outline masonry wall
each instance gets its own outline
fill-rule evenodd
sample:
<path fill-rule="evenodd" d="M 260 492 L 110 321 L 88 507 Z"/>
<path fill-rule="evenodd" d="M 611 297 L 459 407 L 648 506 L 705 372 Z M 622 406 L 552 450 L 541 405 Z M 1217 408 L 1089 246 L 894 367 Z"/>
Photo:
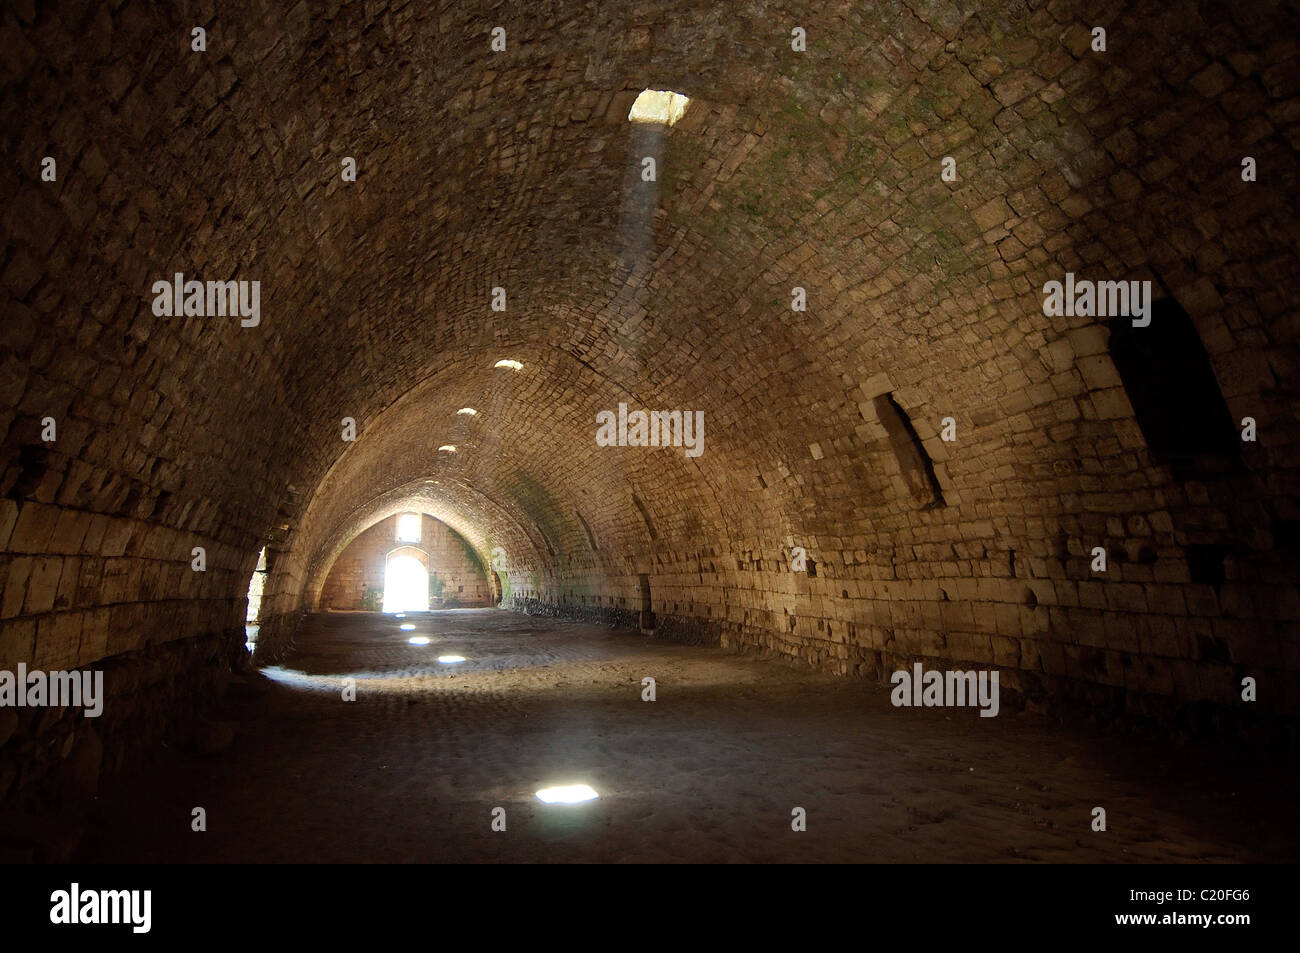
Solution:
<path fill-rule="evenodd" d="M 467 542 L 443 523 L 426 515 L 421 515 L 421 540 L 417 543 L 401 543 L 396 540 L 397 515 L 383 520 L 359 535 L 338 557 L 328 575 L 322 591 L 319 609 L 363 609 L 366 590 L 384 591 L 387 555 L 397 549 L 421 551 L 427 571 L 443 584 L 441 601 L 433 607 L 485 607 L 493 604 L 491 589 L 483 568 Z"/>
<path fill-rule="evenodd" d="M 0 500 L 0 586 L 0 670 L 84 671 L 104 673 L 103 714 L 91 720 L 74 708 L 0 708 L 0 801 L 39 816 L 53 807 L 74 811 L 83 809 L 95 792 L 101 771 L 118 771 L 163 743 L 189 745 L 215 698 L 232 675 L 247 669 L 240 599 L 229 591 L 248 584 L 236 553 L 208 537 L 181 533 L 143 520 L 55 505 L 54 499 L 90 502 L 81 483 L 50 478 L 25 501 Z M 37 822 L 21 813 L 14 829 L 0 825 L 0 847 L 27 842 L 23 829 Z M 206 569 L 194 570 L 193 546 L 205 544 Z"/>

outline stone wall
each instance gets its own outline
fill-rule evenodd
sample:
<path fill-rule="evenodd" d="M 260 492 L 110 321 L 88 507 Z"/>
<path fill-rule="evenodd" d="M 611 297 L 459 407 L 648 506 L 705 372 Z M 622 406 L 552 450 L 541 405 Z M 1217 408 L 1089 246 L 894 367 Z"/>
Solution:
<path fill-rule="evenodd" d="M 483 568 L 469 544 L 443 523 L 426 515 L 421 517 L 421 540 L 417 543 L 400 543 L 396 541 L 397 515 L 381 521 L 355 538 L 338 557 L 329 572 L 321 594 L 319 609 L 362 609 L 366 590 L 383 591 L 388 553 L 400 549 L 413 549 L 423 553 L 426 570 L 442 583 L 441 607 L 485 607 L 493 604 L 491 588 Z"/>
<path fill-rule="evenodd" d="M 208 754 L 231 743 L 233 726 L 215 719 L 215 705 L 233 677 L 250 671 L 242 627 L 205 637 L 180 639 L 149 645 L 73 671 L 102 675 L 101 713 L 89 718 L 82 707 L 0 707 L 0 805 L 0 859 L 58 861 L 76 845 L 82 819 L 104 776 L 137 766 L 163 744 Z"/>

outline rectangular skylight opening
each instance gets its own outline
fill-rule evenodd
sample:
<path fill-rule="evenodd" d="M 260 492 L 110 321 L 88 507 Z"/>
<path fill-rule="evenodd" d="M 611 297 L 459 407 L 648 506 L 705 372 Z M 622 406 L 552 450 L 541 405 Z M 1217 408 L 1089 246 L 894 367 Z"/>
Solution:
<path fill-rule="evenodd" d="M 654 123 L 672 126 L 683 116 L 690 101 L 688 97 L 671 91 L 663 91 L 646 89 L 638 96 L 629 112 L 628 119 L 633 122 Z"/>

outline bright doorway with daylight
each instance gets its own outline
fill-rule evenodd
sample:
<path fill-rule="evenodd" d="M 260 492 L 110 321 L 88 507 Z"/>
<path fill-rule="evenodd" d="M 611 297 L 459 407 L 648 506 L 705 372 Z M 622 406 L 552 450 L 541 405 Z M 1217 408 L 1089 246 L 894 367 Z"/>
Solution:
<path fill-rule="evenodd" d="M 427 569 L 419 560 L 409 555 L 390 555 L 386 562 L 384 587 L 383 612 L 388 613 L 414 611 L 427 611 L 429 607 L 429 585 Z"/>
<path fill-rule="evenodd" d="M 262 547 L 256 566 L 251 578 L 248 592 L 245 630 L 246 636 L 246 648 L 250 653 L 255 651 L 260 625 L 261 606 L 268 570 L 266 548 Z"/>

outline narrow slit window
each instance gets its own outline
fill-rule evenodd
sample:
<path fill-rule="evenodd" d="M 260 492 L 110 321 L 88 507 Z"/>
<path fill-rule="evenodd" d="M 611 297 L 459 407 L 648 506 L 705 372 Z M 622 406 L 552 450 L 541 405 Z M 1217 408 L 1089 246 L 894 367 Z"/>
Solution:
<path fill-rule="evenodd" d="M 634 505 L 640 514 L 645 524 L 651 540 L 657 540 L 657 532 L 649 513 L 645 505 L 637 495 L 633 494 L 632 499 Z"/>
<path fill-rule="evenodd" d="M 261 607 L 267 578 L 269 571 L 266 549 L 264 546 L 259 553 L 258 560 L 251 578 L 248 592 L 245 631 L 245 647 L 251 653 L 255 653 L 260 629 Z"/>
<path fill-rule="evenodd" d="M 903 480 L 911 496 L 921 508 L 930 509 L 945 506 L 942 490 L 937 478 L 932 461 L 906 412 L 889 392 L 876 397 L 873 402 L 876 415 L 886 432 Z"/>
<path fill-rule="evenodd" d="M 261 605 L 268 571 L 266 548 L 262 547 L 254 572 L 250 580 L 247 605 L 246 620 L 247 625 L 256 625 L 259 621 Z"/>
<path fill-rule="evenodd" d="M 591 551 L 596 552 L 599 550 L 593 534 L 589 526 L 586 521 L 580 513 L 575 514 L 585 534 Z"/>
<path fill-rule="evenodd" d="M 409 543 L 419 543 L 421 539 L 420 514 L 408 513 L 399 516 L 397 524 L 397 541 Z"/>

